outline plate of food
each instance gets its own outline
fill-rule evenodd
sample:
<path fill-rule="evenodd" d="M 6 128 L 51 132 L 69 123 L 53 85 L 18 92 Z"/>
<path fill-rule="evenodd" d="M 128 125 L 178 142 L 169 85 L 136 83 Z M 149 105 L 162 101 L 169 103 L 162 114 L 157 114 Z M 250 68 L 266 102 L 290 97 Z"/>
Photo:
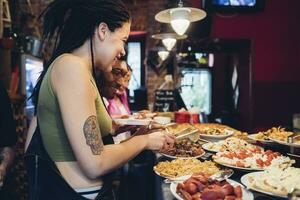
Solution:
<path fill-rule="evenodd" d="M 222 181 L 209 181 L 209 177 L 202 174 L 196 174 L 192 176 L 192 177 L 181 183 L 172 182 L 170 185 L 171 192 L 176 199 L 181 200 L 200 199 L 200 197 L 203 199 L 228 199 L 231 197 L 230 199 L 254 200 L 253 194 L 249 191 L 241 184 L 235 181 L 229 179 Z"/>
<path fill-rule="evenodd" d="M 247 150 L 253 150 L 258 149 L 262 150 L 264 149 L 260 147 L 249 143 L 247 141 L 233 137 L 232 137 L 216 142 L 212 142 L 203 144 L 202 147 L 205 150 L 216 153 L 218 152 L 225 151 L 230 151 Z"/>
<path fill-rule="evenodd" d="M 247 136 L 249 137 L 248 138 L 252 140 L 257 141 L 263 144 L 272 145 L 270 144 L 275 144 L 271 139 L 270 141 L 269 137 L 262 137 L 262 135 L 258 134 L 251 134 Z"/>
<path fill-rule="evenodd" d="M 139 117 L 136 115 L 124 115 L 120 116 L 117 116 L 113 117 L 113 120 L 118 123 L 125 125 L 149 125 L 152 120 L 151 118 L 143 118 Z"/>
<path fill-rule="evenodd" d="M 281 155 L 279 152 L 274 152 L 270 150 L 265 151 L 258 149 L 254 151 L 244 150 L 233 152 L 227 152 L 229 151 L 215 153 L 217 154 L 213 156 L 213 160 L 217 163 L 224 166 L 242 170 L 253 171 L 264 170 L 269 167 L 275 167 L 282 168 L 282 169 L 290 166 L 295 163 L 295 160 L 293 160 L 286 156 Z"/>
<path fill-rule="evenodd" d="M 150 110 L 142 110 L 140 111 L 139 111 L 135 113 L 133 113 L 133 117 L 134 116 L 138 118 L 144 119 L 145 118 L 152 118 L 156 116 L 157 114 L 157 113 L 149 111 Z"/>
<path fill-rule="evenodd" d="M 200 135 L 203 139 L 211 141 L 216 141 L 223 140 L 236 134 L 240 135 L 241 136 L 245 134 L 240 134 L 241 132 L 230 127 L 225 125 L 213 123 L 201 123 L 199 124 L 193 124 L 194 128 L 198 129 L 200 131 Z"/>
<path fill-rule="evenodd" d="M 226 167 L 239 170 L 247 172 L 252 171 L 262 171 L 265 169 L 261 168 L 253 168 L 239 167 L 235 165 L 231 165 L 224 162 L 218 160 L 214 160 L 215 163 L 216 161 L 216 163 L 225 167 Z"/>
<path fill-rule="evenodd" d="M 262 172 L 254 172 L 246 174 L 241 177 L 241 181 L 243 185 L 244 185 L 249 189 L 259 192 L 277 197 L 286 198 L 288 197 L 288 193 L 292 191 L 294 189 L 300 189 L 300 168 L 289 167 L 285 169 L 274 168 L 270 168 Z"/>
<path fill-rule="evenodd" d="M 270 139 L 275 142 L 283 145 L 294 147 L 300 148 L 300 135 L 296 135 L 298 136 L 294 136 L 291 142 L 288 142 L 289 139 L 287 138 L 277 139 L 279 138 L 273 138 L 271 137 Z"/>
<path fill-rule="evenodd" d="M 219 152 L 219 149 L 218 149 L 214 147 L 214 143 L 212 142 L 208 142 L 210 143 L 206 143 L 202 145 L 202 148 L 207 151 L 215 153 Z"/>
<path fill-rule="evenodd" d="M 287 138 L 292 135 L 293 135 L 293 132 L 286 131 L 285 128 L 283 128 L 279 126 L 280 127 L 273 127 L 265 131 L 261 131 L 255 134 L 254 134 L 249 135 L 249 138 L 253 140 L 258 141 L 265 144 L 275 144 L 274 139 L 276 140 L 287 141 Z"/>
<path fill-rule="evenodd" d="M 232 136 L 233 134 L 233 132 L 230 133 L 226 134 L 228 135 L 212 135 L 200 134 L 200 137 L 204 139 L 204 140 L 213 141 L 211 142 L 223 140 L 227 138 Z"/>
<path fill-rule="evenodd" d="M 219 173 L 221 170 L 219 166 L 215 163 L 211 161 L 207 161 L 201 162 L 200 160 L 196 159 L 174 159 L 176 160 L 159 162 L 156 166 L 153 167 L 154 172 L 158 175 L 162 177 L 166 178 L 172 181 L 183 181 L 191 177 L 192 174 L 199 173 L 201 172 L 207 175 L 211 175 Z"/>
<path fill-rule="evenodd" d="M 201 148 L 202 144 L 199 142 L 192 142 L 191 140 L 187 139 L 181 139 L 183 140 L 175 141 L 175 143 L 170 147 L 160 152 L 159 153 L 169 158 L 176 159 L 176 158 L 185 159 L 198 158 L 204 155 L 205 153 L 205 151 Z"/>

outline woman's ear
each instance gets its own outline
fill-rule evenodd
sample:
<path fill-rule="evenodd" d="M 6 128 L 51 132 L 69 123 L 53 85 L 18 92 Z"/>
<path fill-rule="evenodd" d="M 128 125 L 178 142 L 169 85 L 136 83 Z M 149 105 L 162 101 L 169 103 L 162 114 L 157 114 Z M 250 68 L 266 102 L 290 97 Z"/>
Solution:
<path fill-rule="evenodd" d="M 97 34 L 100 40 L 103 41 L 107 35 L 109 30 L 107 24 L 103 22 L 101 22 L 98 27 L 97 30 Z"/>

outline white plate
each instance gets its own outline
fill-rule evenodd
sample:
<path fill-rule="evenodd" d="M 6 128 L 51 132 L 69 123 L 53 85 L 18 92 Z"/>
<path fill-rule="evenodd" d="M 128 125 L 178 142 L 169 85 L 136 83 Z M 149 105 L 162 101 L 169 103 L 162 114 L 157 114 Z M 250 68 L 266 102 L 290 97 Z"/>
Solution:
<path fill-rule="evenodd" d="M 168 177 L 161 174 L 155 170 L 154 171 L 154 167 L 153 170 L 158 176 L 162 177 L 171 181 L 177 182 L 181 182 L 186 180 L 192 176 L 190 173 L 190 175 L 186 175 L 177 177 Z"/>
<path fill-rule="evenodd" d="M 250 134 L 252 135 L 248 135 L 248 138 L 253 140 L 261 142 L 263 144 L 276 144 L 271 140 L 267 140 L 257 139 L 254 137 L 258 134 Z"/>
<path fill-rule="evenodd" d="M 206 140 L 214 142 L 217 141 L 223 140 L 227 138 L 232 136 L 233 135 L 233 131 L 232 133 L 230 133 L 227 135 L 212 135 L 200 134 L 200 137 Z"/>
<path fill-rule="evenodd" d="M 213 161 L 223 166 L 235 169 L 246 171 L 262 171 L 265 169 L 263 168 L 247 168 L 239 167 L 227 164 L 220 162 L 219 162 L 215 159 L 213 159 Z"/>
<path fill-rule="evenodd" d="M 134 119 L 128 118 L 124 119 L 120 118 L 113 118 L 114 121 L 123 125 L 149 125 L 149 123 L 153 120 L 149 119 Z"/>
<path fill-rule="evenodd" d="M 227 178 L 228 184 L 229 182 L 232 186 L 236 186 L 240 185 L 242 188 L 242 193 L 243 195 L 242 200 L 253 200 L 254 198 L 253 194 L 249 191 L 241 184 L 235 181 L 228 179 Z M 173 181 L 170 185 L 170 189 L 172 194 L 173 194 L 173 196 L 179 200 L 184 200 L 183 198 L 179 196 L 176 192 L 176 188 L 178 184 L 179 183 L 175 183 Z"/>
<path fill-rule="evenodd" d="M 293 143 L 289 143 L 282 141 L 271 138 L 270 137 L 271 140 L 280 144 L 288 146 L 300 148 L 300 144 Z"/>
<path fill-rule="evenodd" d="M 206 143 L 202 145 L 202 147 L 204 150 L 216 153 L 219 152 L 218 150 L 210 149 L 208 146 L 212 144 L 211 141 L 210 143 Z"/>
<path fill-rule="evenodd" d="M 269 192 L 259 189 L 252 187 L 251 186 L 251 185 L 249 181 L 249 177 L 252 176 L 261 176 L 263 172 L 251 172 L 253 173 L 249 173 L 242 176 L 241 179 L 242 184 L 246 186 L 249 189 L 259 192 L 270 195 L 283 198 L 287 198 L 287 196 L 281 195 L 276 194 Z"/>
<path fill-rule="evenodd" d="M 166 157 L 173 159 L 191 159 L 196 158 L 196 159 L 201 157 L 201 156 L 205 155 L 205 151 L 200 155 L 192 157 L 185 157 L 173 156 L 163 153 L 159 152 L 160 154 Z"/>

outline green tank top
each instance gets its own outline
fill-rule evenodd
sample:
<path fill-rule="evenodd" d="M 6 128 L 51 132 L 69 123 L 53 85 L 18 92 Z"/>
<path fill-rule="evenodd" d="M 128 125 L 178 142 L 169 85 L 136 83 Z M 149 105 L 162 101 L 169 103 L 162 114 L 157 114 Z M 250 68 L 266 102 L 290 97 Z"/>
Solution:
<path fill-rule="evenodd" d="M 67 137 L 66 132 L 64 127 L 61 113 L 59 108 L 59 104 L 57 99 L 52 90 L 50 75 L 54 61 L 49 67 L 48 71 L 45 75 L 40 88 L 37 110 L 37 118 L 38 118 L 41 135 L 45 148 L 52 159 L 57 162 L 70 161 L 77 161 L 74 155 L 70 144 Z M 94 79 L 91 74 L 91 83 L 95 88 L 97 92 L 97 97 L 95 101 L 95 104 L 98 121 L 102 137 L 103 137 L 111 133 L 112 127 L 112 121 L 106 109 L 101 97 L 99 93 Z M 54 60 L 61 58 L 64 54 Z"/>

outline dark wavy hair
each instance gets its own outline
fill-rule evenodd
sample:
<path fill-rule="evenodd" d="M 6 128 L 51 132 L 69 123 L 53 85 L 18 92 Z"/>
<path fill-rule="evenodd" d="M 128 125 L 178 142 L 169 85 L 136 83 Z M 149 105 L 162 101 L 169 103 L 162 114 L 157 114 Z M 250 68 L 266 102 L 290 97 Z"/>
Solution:
<path fill-rule="evenodd" d="M 106 23 L 110 31 L 114 31 L 125 23 L 130 22 L 131 18 L 129 12 L 121 0 L 55 0 L 43 11 L 40 17 L 44 19 L 43 28 L 43 40 L 49 41 L 55 38 L 54 49 L 49 61 L 47 61 L 36 85 L 32 96 L 35 107 L 37 109 L 38 96 L 42 80 L 46 73 L 51 63 L 60 55 L 64 53 L 69 53 L 81 46 L 90 38 L 91 59 L 93 67 L 94 78 L 95 76 L 93 46 L 92 38 L 96 27 L 102 22 Z"/>

